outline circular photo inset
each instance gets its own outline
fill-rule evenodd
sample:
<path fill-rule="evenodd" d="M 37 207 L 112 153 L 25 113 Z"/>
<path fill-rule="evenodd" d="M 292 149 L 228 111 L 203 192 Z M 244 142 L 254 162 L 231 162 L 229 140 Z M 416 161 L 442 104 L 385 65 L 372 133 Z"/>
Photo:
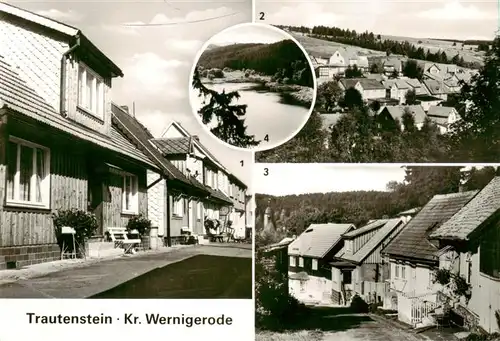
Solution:
<path fill-rule="evenodd" d="M 194 113 L 206 128 L 218 139 L 234 147 L 260 151 L 274 148 L 286 142 L 297 134 L 307 121 L 313 109 L 316 96 L 316 80 L 312 63 L 303 47 L 288 33 L 273 26 L 254 23 L 247 23 L 233 26 L 222 31 L 207 41 L 197 56 L 191 73 L 190 86 L 190 101 Z"/>

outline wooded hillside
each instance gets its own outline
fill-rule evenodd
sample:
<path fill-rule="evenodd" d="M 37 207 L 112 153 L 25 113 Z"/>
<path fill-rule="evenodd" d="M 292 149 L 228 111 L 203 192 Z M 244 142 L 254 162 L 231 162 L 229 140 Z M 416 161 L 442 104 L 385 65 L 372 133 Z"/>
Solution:
<path fill-rule="evenodd" d="M 358 227 L 373 219 L 380 219 L 385 216 L 393 217 L 399 213 L 414 208 L 424 206 L 434 195 L 452 193 L 462 190 L 482 189 L 493 177 L 499 173 L 495 167 L 485 167 L 478 170 L 474 168 L 467 172 L 461 172 L 461 167 L 435 167 L 406 167 L 405 183 L 391 182 L 387 183 L 387 191 L 363 191 L 318 193 L 284 196 L 256 195 L 256 227 L 257 235 L 264 229 L 263 222 L 265 209 L 270 206 L 271 212 L 271 221 L 277 231 L 274 236 L 267 236 L 268 242 L 275 242 L 285 236 L 298 235 L 303 232 L 305 228 L 314 223 L 353 223 Z M 258 241 L 261 245 L 267 242 L 262 240 Z"/>
<path fill-rule="evenodd" d="M 217 68 L 222 69 L 226 67 L 234 70 L 251 69 L 266 75 L 273 76 L 281 70 L 300 69 L 304 69 L 308 75 L 307 77 L 310 87 L 313 81 L 312 74 L 306 57 L 302 51 L 293 40 L 288 39 L 271 44 L 236 44 L 213 48 L 204 52 L 198 61 L 198 65 L 204 68 Z M 300 84 L 304 86 L 309 84 Z M 296 66 L 297 63 L 302 64 Z"/>

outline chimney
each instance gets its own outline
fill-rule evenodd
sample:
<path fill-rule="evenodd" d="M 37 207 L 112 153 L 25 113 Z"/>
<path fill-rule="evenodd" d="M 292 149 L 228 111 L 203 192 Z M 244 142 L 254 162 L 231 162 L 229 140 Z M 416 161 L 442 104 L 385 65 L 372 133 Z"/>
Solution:
<path fill-rule="evenodd" d="M 129 107 L 126 105 L 121 106 L 119 107 L 128 114 L 129 114 Z"/>

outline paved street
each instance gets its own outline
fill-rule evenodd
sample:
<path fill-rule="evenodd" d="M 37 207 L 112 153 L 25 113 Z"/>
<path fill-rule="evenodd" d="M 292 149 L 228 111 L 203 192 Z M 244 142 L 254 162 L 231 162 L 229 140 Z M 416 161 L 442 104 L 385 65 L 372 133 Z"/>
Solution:
<path fill-rule="evenodd" d="M 155 269 L 163 267 L 176 262 L 184 260 L 196 255 L 204 255 L 252 258 L 252 251 L 249 245 L 231 245 L 221 246 L 199 245 L 162 252 L 150 252 L 106 260 L 50 273 L 39 277 L 24 279 L 11 283 L 0 285 L 0 297 L 5 298 L 86 298 L 105 291 Z"/>
<path fill-rule="evenodd" d="M 456 341 L 457 339 L 451 334 L 434 330 L 418 334 L 415 333 L 411 330 L 397 327 L 379 316 L 363 314 L 341 314 L 326 316 L 326 315 L 319 319 L 317 325 L 311 325 L 310 329 L 284 333 L 268 332 L 259 332 L 256 336 L 256 341 L 361 341 L 435 341 Z"/>

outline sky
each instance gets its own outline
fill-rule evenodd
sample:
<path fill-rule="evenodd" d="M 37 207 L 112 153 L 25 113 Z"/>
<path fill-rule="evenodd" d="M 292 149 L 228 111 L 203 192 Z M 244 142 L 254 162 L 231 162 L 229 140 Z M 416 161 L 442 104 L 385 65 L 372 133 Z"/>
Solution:
<path fill-rule="evenodd" d="M 249 23 L 239 26 L 229 28 L 217 34 L 209 39 L 210 44 L 219 45 L 226 45 L 238 43 L 258 43 L 271 44 L 289 38 L 283 31 L 276 30 L 272 27 Z"/>
<path fill-rule="evenodd" d="M 113 101 L 120 105 L 127 105 L 132 108 L 135 101 L 136 116 L 157 138 L 172 120 L 180 122 L 191 134 L 199 136 L 203 144 L 236 176 L 248 185 L 251 193 L 251 168 L 253 160 L 252 152 L 233 149 L 224 145 L 204 129 L 195 117 L 189 102 L 189 76 L 195 58 L 199 50 L 210 37 L 230 26 L 252 21 L 252 5 L 250 0 L 238 1 L 183 1 L 167 2 L 160 0 L 139 1 L 73 1 L 55 0 L 41 1 L 6 1 L 15 6 L 49 17 L 80 29 L 94 44 L 122 69 L 124 77 L 113 80 L 112 89 Z M 136 26 L 147 23 L 155 26 Z M 210 20 L 217 16 L 218 20 Z"/>
<path fill-rule="evenodd" d="M 316 164 L 311 164 L 255 164 L 255 170 L 253 184 L 255 193 L 264 194 L 268 194 L 278 196 L 311 193 L 342 192 L 349 191 L 366 190 L 385 191 L 387 183 L 391 181 L 404 182 L 405 170 L 399 165 L 375 164 L 368 165 L 352 164 L 324 164 L 320 163 Z"/>
<path fill-rule="evenodd" d="M 359 32 L 367 30 L 376 34 L 405 36 L 417 38 L 481 39 L 492 39 L 499 26 L 498 0 L 461 1 L 453 0 L 423 0 L 419 1 L 411 0 L 366 0 L 362 1 L 356 0 L 304 1 L 282 0 L 278 1 L 264 0 L 256 0 L 256 13 L 264 12 L 264 22 L 275 25 L 310 26 L 321 25 L 352 29 Z"/>

